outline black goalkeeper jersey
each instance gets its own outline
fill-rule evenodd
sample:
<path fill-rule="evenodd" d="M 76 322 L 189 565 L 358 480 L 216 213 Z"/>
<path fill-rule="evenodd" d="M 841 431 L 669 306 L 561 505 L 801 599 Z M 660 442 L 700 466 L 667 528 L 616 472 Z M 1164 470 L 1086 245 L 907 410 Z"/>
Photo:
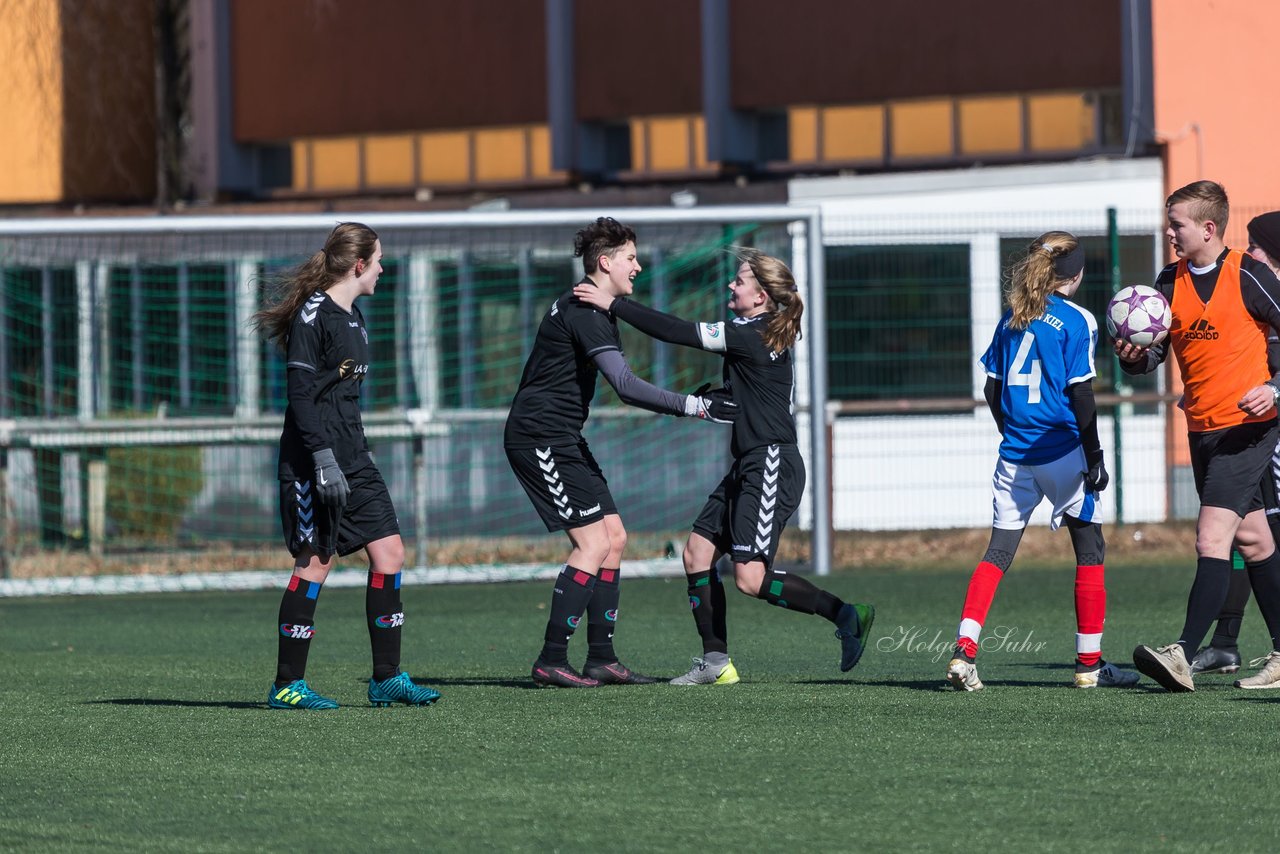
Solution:
<path fill-rule="evenodd" d="M 362 314 L 354 305 L 349 313 L 323 292 L 316 292 L 302 307 L 293 320 L 286 344 L 288 400 L 280 447 L 278 475 L 281 480 L 310 479 L 314 473 L 313 452 L 330 448 L 344 473 L 351 473 L 372 464 L 360 413 L 360 388 L 369 370 L 369 349 L 367 331 Z"/>
<path fill-rule="evenodd" d="M 575 300 L 570 289 L 558 297 L 542 320 L 511 406 L 504 433 L 504 445 L 509 448 L 524 448 L 575 445 L 582 439 L 581 432 L 589 413 L 590 403 L 594 395 L 598 371 L 592 357 L 605 350 L 623 351 L 616 321 L 608 314 Z"/>

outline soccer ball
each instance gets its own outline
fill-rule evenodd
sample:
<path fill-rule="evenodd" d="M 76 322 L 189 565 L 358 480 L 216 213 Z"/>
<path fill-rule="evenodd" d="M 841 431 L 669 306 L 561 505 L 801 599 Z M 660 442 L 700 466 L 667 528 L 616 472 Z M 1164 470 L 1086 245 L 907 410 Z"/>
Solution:
<path fill-rule="evenodd" d="M 1165 297 L 1154 288 L 1143 285 L 1132 285 L 1123 288 L 1115 294 L 1108 305 L 1106 315 L 1106 324 L 1109 333 L 1115 338 L 1140 347 L 1149 347 L 1163 340 L 1167 335 L 1172 322 L 1170 306 Z"/>

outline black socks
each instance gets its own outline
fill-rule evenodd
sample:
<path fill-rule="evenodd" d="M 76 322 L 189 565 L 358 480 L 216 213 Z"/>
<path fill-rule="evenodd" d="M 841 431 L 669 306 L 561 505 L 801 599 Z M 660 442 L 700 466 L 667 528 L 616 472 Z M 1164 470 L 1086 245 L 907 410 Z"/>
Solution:
<path fill-rule="evenodd" d="M 314 634 L 314 616 L 321 584 L 307 581 L 296 574 L 291 576 L 286 589 L 282 596 L 277 622 L 278 638 L 278 661 L 275 685 L 281 687 L 304 677 L 310 642 Z"/>
<path fill-rule="evenodd" d="M 402 628 L 404 617 L 402 603 L 400 597 L 401 573 L 389 574 L 377 573 L 369 571 L 367 581 L 365 606 L 373 663 L 373 680 L 381 681 L 394 677 L 399 671 Z"/>
<path fill-rule="evenodd" d="M 591 598 L 597 581 L 596 577 L 566 564 L 556 579 L 551 605 L 551 612 L 545 632 L 543 649 L 539 657 L 547 665 L 567 665 L 567 649 L 569 640 L 578 626 Z"/>

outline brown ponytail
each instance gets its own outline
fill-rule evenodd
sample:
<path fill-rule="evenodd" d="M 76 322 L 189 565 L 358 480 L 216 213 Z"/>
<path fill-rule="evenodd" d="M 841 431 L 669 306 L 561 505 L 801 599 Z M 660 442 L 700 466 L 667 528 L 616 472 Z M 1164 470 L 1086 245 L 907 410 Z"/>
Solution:
<path fill-rule="evenodd" d="M 371 228 L 360 223 L 339 223 L 326 239 L 325 246 L 288 273 L 267 283 L 268 306 L 255 314 L 253 320 L 254 328 L 283 349 L 286 345 L 293 319 L 302 306 L 315 292 L 326 290 L 350 273 L 358 260 L 369 261 L 373 256 L 378 236 Z"/>
<path fill-rule="evenodd" d="M 1059 276 L 1055 269 L 1055 261 L 1073 251 L 1079 246 L 1078 239 L 1068 232 L 1052 231 L 1046 233 L 1031 243 L 1025 256 L 1015 263 L 1008 273 L 1005 296 L 1012 313 L 1009 326 L 1014 329 L 1026 329 L 1031 322 L 1043 315 L 1050 295 L 1073 277 L 1065 279 Z"/>
<path fill-rule="evenodd" d="M 801 321 L 804 311 L 804 303 L 798 292 L 793 274 L 784 262 L 774 257 L 766 255 L 753 248 L 742 248 L 735 251 L 739 262 L 748 264 L 761 288 L 768 296 L 772 304 L 766 330 L 763 336 L 766 345 L 777 354 L 792 347 L 801 336 Z"/>

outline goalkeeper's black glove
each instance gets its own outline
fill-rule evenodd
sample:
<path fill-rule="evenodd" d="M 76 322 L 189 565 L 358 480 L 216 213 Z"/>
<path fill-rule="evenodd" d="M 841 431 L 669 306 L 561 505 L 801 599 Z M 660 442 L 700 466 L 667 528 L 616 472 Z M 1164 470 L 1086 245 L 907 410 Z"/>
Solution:
<path fill-rule="evenodd" d="M 1101 448 L 1094 451 L 1086 451 L 1087 470 L 1085 474 L 1085 484 L 1092 493 L 1101 493 L 1109 483 L 1109 477 L 1104 464 L 1104 457 Z"/>

